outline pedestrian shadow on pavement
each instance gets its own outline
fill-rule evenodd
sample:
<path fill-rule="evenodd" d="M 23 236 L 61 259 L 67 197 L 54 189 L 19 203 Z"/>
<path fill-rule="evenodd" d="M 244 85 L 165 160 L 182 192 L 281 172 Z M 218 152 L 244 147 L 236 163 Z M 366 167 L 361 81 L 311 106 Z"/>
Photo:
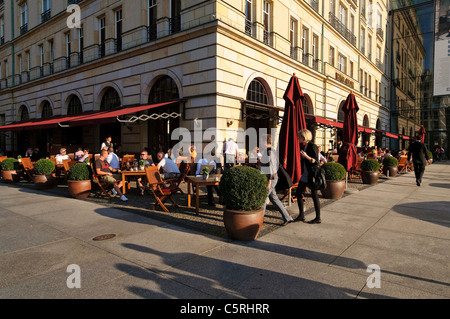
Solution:
<path fill-rule="evenodd" d="M 450 184 L 446 183 L 430 183 L 429 186 L 443 188 L 449 188 L 450 190 Z"/>
<path fill-rule="evenodd" d="M 184 289 L 175 289 L 173 284 L 160 280 L 159 284 L 160 294 L 168 298 L 218 298 L 222 299 L 237 298 L 262 298 L 281 299 L 322 298 L 345 299 L 360 297 L 365 298 L 390 298 L 376 293 L 370 293 L 362 291 L 366 284 L 366 277 L 360 276 L 359 281 L 353 279 L 352 283 L 357 289 L 334 286 L 288 274 L 270 270 L 241 264 L 191 253 L 167 253 L 145 246 L 128 243 L 123 243 L 123 247 L 158 257 L 164 264 L 173 266 L 163 270 L 151 267 L 144 269 L 137 266 L 120 263 L 116 265 L 117 269 L 135 277 L 151 281 L 155 279 L 155 273 L 164 278 L 180 284 Z M 145 287 L 129 286 L 127 290 L 143 298 L 153 296 L 155 292 Z"/>
<path fill-rule="evenodd" d="M 405 216 L 415 218 L 424 221 L 436 224 L 441 226 L 450 227 L 450 215 L 448 214 L 450 205 L 450 201 L 431 201 L 429 202 L 415 202 L 399 204 L 392 207 L 392 210 Z"/>

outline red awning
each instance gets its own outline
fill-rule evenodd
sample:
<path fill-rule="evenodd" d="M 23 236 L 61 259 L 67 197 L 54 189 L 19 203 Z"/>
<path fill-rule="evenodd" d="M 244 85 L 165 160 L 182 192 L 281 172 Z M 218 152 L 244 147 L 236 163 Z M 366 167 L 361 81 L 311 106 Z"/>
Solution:
<path fill-rule="evenodd" d="M 343 123 L 316 116 L 311 116 L 313 115 L 306 114 L 306 118 L 315 122 L 326 126 L 339 128 L 343 128 Z M 409 139 L 409 137 L 407 136 L 399 136 L 398 134 L 392 133 L 386 131 L 359 126 L 358 127 L 358 131 L 363 132 L 370 134 L 374 132 L 385 134 L 387 138 L 388 137 L 398 139 L 398 138 Z"/>
<path fill-rule="evenodd" d="M 154 108 L 180 102 L 179 100 L 175 101 L 161 103 L 141 106 L 137 106 L 125 108 L 93 112 L 87 112 L 75 115 L 57 116 L 46 119 L 37 119 L 15 123 L 3 126 L 0 126 L 0 132 L 26 130 L 41 129 L 54 128 L 58 127 L 61 123 L 73 125 L 83 125 L 91 123 L 96 124 L 108 122 L 114 122 L 118 116 L 120 116 L 135 113 Z"/>
<path fill-rule="evenodd" d="M 398 139 L 399 138 L 398 135 L 391 133 L 387 132 L 385 133 L 387 137 Z"/>
<path fill-rule="evenodd" d="M 0 127 L 0 131 L 11 131 L 30 130 L 38 128 L 41 129 L 54 128 L 58 126 L 58 123 L 64 122 L 82 117 L 87 115 L 83 115 L 77 114 L 79 115 L 62 116 L 58 116 L 50 118 L 44 119 L 34 119 L 34 120 L 18 122 L 3 126 Z"/>
<path fill-rule="evenodd" d="M 343 123 L 342 123 L 335 121 L 320 117 L 315 116 L 314 118 L 313 116 L 313 120 L 317 123 L 332 127 L 343 128 Z"/>
<path fill-rule="evenodd" d="M 175 101 L 153 104 L 141 106 L 137 106 L 119 109 L 115 109 L 106 111 L 103 111 L 86 116 L 82 118 L 73 119 L 66 121 L 70 126 L 83 125 L 93 123 L 91 124 L 110 122 L 114 122 L 117 118 L 117 117 L 125 115 L 139 112 L 159 107 L 165 106 L 170 104 L 179 103 L 180 99 Z"/>

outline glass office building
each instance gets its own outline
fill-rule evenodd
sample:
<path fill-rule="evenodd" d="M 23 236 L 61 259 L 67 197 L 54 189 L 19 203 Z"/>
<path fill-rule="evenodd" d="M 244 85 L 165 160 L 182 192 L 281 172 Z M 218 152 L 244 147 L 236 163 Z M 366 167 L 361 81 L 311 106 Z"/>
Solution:
<path fill-rule="evenodd" d="M 450 65 L 448 61 L 450 54 L 450 0 L 437 0 L 433 1 L 417 0 L 398 0 L 391 2 L 390 14 L 391 46 L 391 88 L 390 93 L 391 127 L 394 132 L 411 136 L 418 130 L 418 125 L 424 125 L 426 131 L 425 142 L 428 148 L 433 152 L 437 146 L 442 146 L 446 152 L 448 157 L 450 145 L 448 130 L 450 126 L 450 98 L 449 75 Z M 397 140 L 399 150 L 408 146 L 408 140 Z M 446 47 L 444 51 L 436 50 L 438 41 L 442 41 Z"/>

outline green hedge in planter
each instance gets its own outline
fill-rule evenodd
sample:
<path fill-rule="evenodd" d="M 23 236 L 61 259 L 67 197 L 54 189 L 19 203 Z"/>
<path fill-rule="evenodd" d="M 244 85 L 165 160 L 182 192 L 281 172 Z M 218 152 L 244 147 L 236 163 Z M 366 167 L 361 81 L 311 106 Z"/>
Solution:
<path fill-rule="evenodd" d="M 322 165 L 322 166 L 325 171 L 326 180 L 329 181 L 337 181 L 344 180 L 346 175 L 346 171 L 343 165 L 337 162 L 327 162 Z"/>
<path fill-rule="evenodd" d="M 88 165 L 83 163 L 77 163 L 71 167 L 68 173 L 68 180 L 77 181 L 81 181 L 90 180 L 91 178 L 91 173 Z"/>
<path fill-rule="evenodd" d="M 261 208 L 267 196 L 267 191 L 268 181 L 266 176 L 261 173 L 258 169 L 246 166 L 236 166 L 225 171 L 219 184 L 220 191 L 222 195 L 223 202 L 227 209 L 232 210 L 237 210 L 248 211 L 257 210 Z"/>
<path fill-rule="evenodd" d="M 398 161 L 395 157 L 391 156 L 385 156 L 382 162 L 383 166 L 387 167 L 392 166 L 398 166 L 399 162 Z"/>
<path fill-rule="evenodd" d="M 367 159 L 361 162 L 361 170 L 364 171 L 377 171 L 380 169 L 380 165 L 378 161 L 374 159 Z"/>
<path fill-rule="evenodd" d="M 55 166 L 54 162 L 48 159 L 41 159 L 37 161 L 36 161 L 34 165 L 34 170 L 37 175 L 49 175 L 55 170 Z"/>
<path fill-rule="evenodd" d="M 0 169 L 4 171 L 11 171 L 15 170 L 15 166 L 14 163 L 18 163 L 18 160 L 14 158 L 7 158 L 1 162 L 0 165 Z"/>

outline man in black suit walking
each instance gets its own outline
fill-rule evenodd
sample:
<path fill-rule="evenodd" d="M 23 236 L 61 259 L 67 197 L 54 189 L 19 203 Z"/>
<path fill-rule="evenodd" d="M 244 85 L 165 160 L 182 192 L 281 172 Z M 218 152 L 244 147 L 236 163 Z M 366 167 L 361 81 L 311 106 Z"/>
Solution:
<path fill-rule="evenodd" d="M 408 161 L 410 161 L 412 155 L 413 160 L 414 170 L 416 178 L 416 182 L 417 186 L 420 186 L 425 169 L 426 164 L 430 161 L 427 148 L 424 143 L 421 142 L 421 136 L 418 136 L 414 142 L 410 146 L 408 152 Z"/>

